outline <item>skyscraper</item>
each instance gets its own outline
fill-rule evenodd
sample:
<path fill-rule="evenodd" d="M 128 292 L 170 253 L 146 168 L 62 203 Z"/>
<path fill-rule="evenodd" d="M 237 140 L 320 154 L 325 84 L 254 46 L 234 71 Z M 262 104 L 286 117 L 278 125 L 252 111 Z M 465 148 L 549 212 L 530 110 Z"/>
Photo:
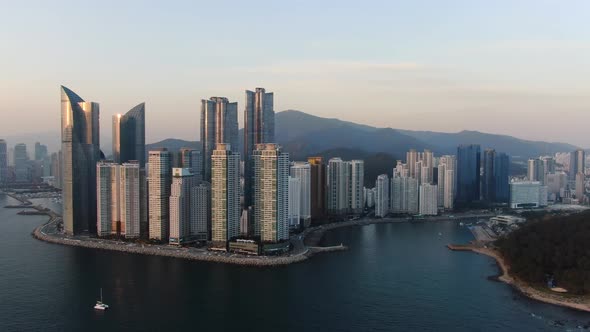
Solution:
<path fill-rule="evenodd" d="M 571 158 L 570 160 L 569 173 L 570 181 L 575 182 L 577 174 L 578 172 L 584 173 L 585 171 L 585 151 L 581 149 L 576 150 L 570 153 Z"/>
<path fill-rule="evenodd" d="M 97 167 L 97 235 L 102 237 L 111 235 L 116 228 L 119 221 L 119 214 L 120 210 L 119 206 L 118 167 L 116 163 L 99 162 L 96 167 Z"/>
<path fill-rule="evenodd" d="M 494 165 L 494 182 L 495 202 L 502 203 L 508 203 L 510 199 L 509 173 L 510 165 L 510 160 L 509 156 L 505 153 L 497 153 L 495 158 Z"/>
<path fill-rule="evenodd" d="M 321 157 L 310 157 L 308 160 L 310 167 L 310 179 L 311 187 L 310 185 L 311 216 L 313 220 L 318 220 L 326 214 L 326 166 Z"/>
<path fill-rule="evenodd" d="M 438 205 L 437 201 L 438 197 L 438 190 L 437 185 L 427 184 L 429 183 L 424 183 L 420 186 L 419 195 L 419 213 L 422 215 L 437 215 L 438 211 Z"/>
<path fill-rule="evenodd" d="M 211 186 L 211 198 L 212 240 L 217 248 L 227 248 L 227 242 L 234 237 L 239 236 L 240 206 L 239 181 L 239 174 L 240 154 L 231 152 L 231 145 L 219 143 L 213 153 L 211 161 L 211 177 L 212 181 Z"/>
<path fill-rule="evenodd" d="M 289 239 L 288 209 L 289 183 L 289 157 L 288 153 L 283 152 L 279 146 L 275 144 L 267 143 L 265 144 L 257 144 L 252 156 L 253 161 L 254 183 L 254 234 L 259 235 L 262 243 L 277 243 Z"/>
<path fill-rule="evenodd" d="M 120 232 L 127 238 L 139 238 L 141 234 L 141 228 L 142 208 L 146 208 L 142 204 L 141 181 L 144 181 L 141 173 L 139 161 L 120 164 L 119 179 L 120 218 Z"/>
<path fill-rule="evenodd" d="M 350 163 L 350 179 L 349 183 L 350 185 L 349 189 L 350 207 L 352 213 L 359 214 L 363 212 L 364 206 L 364 197 L 363 193 L 364 181 L 364 160 L 351 160 Z"/>
<path fill-rule="evenodd" d="M 495 177 L 494 179 L 495 169 L 496 151 L 493 149 L 484 149 L 483 160 L 483 168 L 482 191 L 482 196 L 484 201 L 491 202 L 496 202 L 495 187 Z"/>
<path fill-rule="evenodd" d="M 194 180 L 198 182 L 203 180 L 202 175 L 202 157 L 200 151 L 192 149 L 186 148 L 182 148 L 179 153 L 180 153 L 180 158 L 181 164 L 180 162 L 182 168 L 188 168 L 191 173 L 194 177 Z"/>
<path fill-rule="evenodd" d="M 290 176 L 300 179 L 300 184 L 301 188 L 300 193 L 300 210 L 299 214 L 301 219 L 306 220 L 311 219 L 311 165 L 307 162 L 292 162 L 290 170 Z"/>
<path fill-rule="evenodd" d="M 23 143 L 15 144 L 14 151 L 15 171 L 15 175 L 16 181 L 21 182 L 27 182 L 31 181 L 31 166 L 27 152 L 27 146 Z"/>
<path fill-rule="evenodd" d="M 0 139 L 0 185 L 6 183 L 7 181 L 8 160 L 7 151 L 7 144 L 5 140 L 4 139 Z"/>
<path fill-rule="evenodd" d="M 97 236 L 119 235 L 128 238 L 138 238 L 140 235 L 140 183 L 139 164 L 135 163 L 126 163 L 122 165 L 110 162 L 98 162 L 97 165 Z"/>
<path fill-rule="evenodd" d="M 113 116 L 113 160 L 118 163 L 125 163 L 134 160 L 138 161 L 141 168 L 145 167 L 145 103 L 141 103 L 129 110 L 125 115 L 117 114 Z"/>
<path fill-rule="evenodd" d="M 268 143 L 275 143 L 275 127 L 274 94 L 271 92 L 267 93 L 264 88 L 256 88 L 255 91 L 246 90 L 246 96 L 244 114 L 244 146 L 243 159 L 245 167 L 244 174 L 245 185 L 244 188 L 244 204 L 246 207 L 252 205 L 253 198 L 252 194 L 253 166 L 250 158 L 257 144 Z"/>
<path fill-rule="evenodd" d="M 389 213 L 390 197 L 389 179 L 387 174 L 382 174 L 377 177 L 375 185 L 376 190 L 375 205 L 375 216 L 380 217 L 385 217 Z"/>
<path fill-rule="evenodd" d="M 171 154 L 164 148 L 159 150 L 149 151 L 148 161 L 149 163 L 148 190 L 149 228 L 149 239 L 164 241 L 168 241 L 169 231 L 169 201 L 171 185 Z"/>
<path fill-rule="evenodd" d="M 538 158 L 534 158 L 536 159 L 530 159 L 528 160 L 527 171 L 527 177 L 529 181 L 539 181 L 543 186 L 545 182 L 545 177 L 546 173 L 544 169 L 544 164 L 542 160 Z"/>
<path fill-rule="evenodd" d="M 288 220 L 289 228 L 294 229 L 298 229 L 300 226 L 301 199 L 301 179 L 299 178 L 289 176 L 289 180 L 288 181 L 289 185 L 288 192 Z"/>
<path fill-rule="evenodd" d="M 454 205 L 455 187 L 455 179 L 456 161 L 455 156 L 451 155 L 445 155 L 439 158 L 438 173 L 438 197 L 437 199 L 439 207 L 441 207 L 448 210 L 453 209 Z"/>
<path fill-rule="evenodd" d="M 340 158 L 331 158 L 328 162 L 328 166 L 327 171 L 328 175 L 327 186 L 327 209 L 328 213 L 333 215 L 344 214 L 348 212 L 349 202 L 349 183 L 348 185 L 349 177 L 349 164 Z"/>
<path fill-rule="evenodd" d="M 180 245 L 190 240 L 191 210 L 191 200 L 190 196 L 194 181 L 194 177 L 188 168 L 172 168 L 172 174 L 171 195 L 169 199 L 170 207 L 170 230 L 169 243 L 175 245 Z"/>
<path fill-rule="evenodd" d="M 96 164 L 100 157 L 99 126 L 99 104 L 92 102 L 86 102 L 80 97 L 68 88 L 61 86 L 61 124 L 63 167 L 62 189 L 63 201 L 63 218 L 65 233 L 72 235 L 87 231 L 91 233 L 96 233 L 97 207 L 96 193 L 97 195 Z"/>
<path fill-rule="evenodd" d="M 203 173 L 203 179 L 206 181 L 211 181 L 211 156 L 217 144 L 223 143 L 228 144 L 235 150 L 238 146 L 238 131 L 237 102 L 229 102 L 227 98 L 221 97 L 211 97 L 210 100 L 201 100 L 201 138 L 203 165 L 202 169 Z"/>
<path fill-rule="evenodd" d="M 457 176 L 456 203 L 459 204 L 466 205 L 479 200 L 480 194 L 480 146 L 478 145 L 459 145 L 457 152 Z"/>
<path fill-rule="evenodd" d="M 411 177 L 395 177 L 391 179 L 390 209 L 392 213 L 403 214 L 416 214 L 419 210 L 419 199 L 418 180 Z"/>
<path fill-rule="evenodd" d="M 44 160 L 47 157 L 48 153 L 47 146 L 40 143 L 41 142 L 36 142 L 35 145 L 35 160 L 40 161 Z"/>
<path fill-rule="evenodd" d="M 207 182 L 201 182 L 191 188 L 191 216 L 190 233 L 192 238 L 199 241 L 205 241 L 209 239 L 209 231 L 211 228 L 211 185 Z"/>
<path fill-rule="evenodd" d="M 415 166 L 418 161 L 418 154 L 415 149 L 411 149 L 408 153 L 407 151 L 406 160 L 406 162 L 408 166 L 409 172 L 409 176 L 415 178 L 416 178 L 416 170 Z"/>

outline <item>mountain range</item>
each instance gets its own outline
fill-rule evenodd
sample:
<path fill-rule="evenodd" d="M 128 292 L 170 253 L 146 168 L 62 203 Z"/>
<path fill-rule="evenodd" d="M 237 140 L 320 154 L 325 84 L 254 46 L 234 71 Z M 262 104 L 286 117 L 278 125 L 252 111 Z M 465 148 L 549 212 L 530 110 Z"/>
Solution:
<path fill-rule="evenodd" d="M 461 144 L 480 144 L 482 149 L 492 148 L 510 155 L 517 164 L 510 169 L 513 174 L 520 174 L 524 172 L 522 162 L 531 157 L 559 152 L 573 151 L 577 148 L 572 144 L 524 140 L 510 136 L 485 133 L 474 131 L 463 131 L 456 133 L 444 133 L 428 131 L 416 131 L 374 127 L 336 119 L 319 117 L 295 110 L 288 110 L 275 114 L 275 130 L 276 140 L 290 155 L 292 160 L 304 160 L 310 156 L 318 155 L 327 159 L 338 156 L 346 160 L 353 159 L 365 159 L 365 184 L 371 186 L 378 175 L 384 173 L 389 174 L 397 159 L 405 160 L 405 153 L 412 148 L 418 150 L 431 149 L 436 155 L 449 154 L 456 154 L 457 146 Z M 156 148 L 165 147 L 172 151 L 177 151 L 183 147 L 200 149 L 199 142 L 174 139 L 173 138 L 146 145 L 146 151 Z M 244 136 L 241 128 L 239 138 Z M 239 153 L 242 149 L 240 140 Z"/>

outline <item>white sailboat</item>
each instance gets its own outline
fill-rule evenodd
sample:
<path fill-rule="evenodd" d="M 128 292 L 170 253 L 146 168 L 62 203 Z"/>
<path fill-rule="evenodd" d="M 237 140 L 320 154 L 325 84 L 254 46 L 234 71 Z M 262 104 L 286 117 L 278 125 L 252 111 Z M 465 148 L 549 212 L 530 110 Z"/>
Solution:
<path fill-rule="evenodd" d="M 103 311 L 109 308 L 110 307 L 106 304 L 101 301 L 103 301 L 102 292 L 102 288 L 100 288 L 100 301 L 97 301 L 94 307 L 94 309 L 99 310 L 103 310 Z"/>

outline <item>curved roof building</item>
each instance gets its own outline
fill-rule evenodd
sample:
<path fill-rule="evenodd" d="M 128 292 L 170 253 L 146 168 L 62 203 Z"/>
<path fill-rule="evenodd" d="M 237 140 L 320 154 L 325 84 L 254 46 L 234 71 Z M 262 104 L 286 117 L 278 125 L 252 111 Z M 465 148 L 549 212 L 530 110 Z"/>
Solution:
<path fill-rule="evenodd" d="M 61 86 L 61 117 L 63 166 L 63 214 L 64 228 L 67 234 L 72 235 L 85 232 L 96 233 L 96 164 L 100 157 L 99 130 L 99 103 L 87 102 L 67 87 Z"/>
<path fill-rule="evenodd" d="M 145 103 L 140 103 L 127 112 L 125 115 L 117 114 L 113 116 L 113 158 L 116 163 L 125 163 L 134 160 L 138 161 L 142 169 L 145 165 L 146 152 L 145 149 Z"/>

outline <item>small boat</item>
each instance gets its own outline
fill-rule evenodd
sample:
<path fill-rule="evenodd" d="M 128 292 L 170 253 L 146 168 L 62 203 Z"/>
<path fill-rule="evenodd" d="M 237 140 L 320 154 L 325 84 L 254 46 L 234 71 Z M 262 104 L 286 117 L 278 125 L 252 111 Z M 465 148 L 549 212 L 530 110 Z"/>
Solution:
<path fill-rule="evenodd" d="M 101 301 L 103 301 L 102 294 L 102 287 L 100 290 L 100 301 L 97 301 L 94 307 L 94 309 L 99 310 L 103 310 L 103 311 L 109 308 L 110 307 L 106 304 Z"/>

